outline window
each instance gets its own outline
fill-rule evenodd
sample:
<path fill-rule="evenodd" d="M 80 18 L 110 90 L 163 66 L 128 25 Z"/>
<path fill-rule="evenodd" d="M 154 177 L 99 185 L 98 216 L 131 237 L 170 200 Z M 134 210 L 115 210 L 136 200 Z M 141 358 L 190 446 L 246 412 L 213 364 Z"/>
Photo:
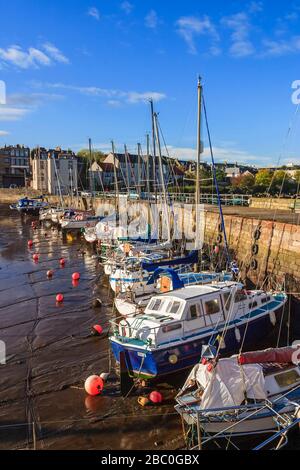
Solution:
<path fill-rule="evenodd" d="M 161 307 L 164 302 L 164 300 L 162 299 L 153 299 L 151 303 L 150 302 L 149 310 L 153 310 L 156 311 L 160 310 Z"/>
<path fill-rule="evenodd" d="M 294 384 L 300 380 L 300 376 L 299 375 L 295 369 L 293 369 L 288 371 L 274 376 L 275 379 L 277 383 L 280 387 L 285 387 Z"/>
<path fill-rule="evenodd" d="M 10 163 L 10 159 L 8 158 L 6 158 L 4 159 L 5 163 Z"/>
<path fill-rule="evenodd" d="M 240 290 L 242 291 L 237 291 L 235 295 L 235 303 L 243 301 L 247 299 L 247 296 L 244 291 Z"/>
<path fill-rule="evenodd" d="M 228 293 L 224 293 L 223 296 L 225 310 L 228 311 L 230 310 L 231 300 L 232 297 L 230 292 L 226 292 Z"/>
<path fill-rule="evenodd" d="M 257 305 L 257 301 L 252 301 L 254 302 L 250 302 L 249 305 L 249 309 L 253 309 L 253 308 L 257 307 L 258 303 Z"/>
<path fill-rule="evenodd" d="M 162 331 L 165 333 L 179 329 L 181 329 L 181 323 L 174 323 L 176 324 L 164 325 L 166 326 L 162 327 Z"/>
<path fill-rule="evenodd" d="M 204 303 L 205 307 L 205 313 L 206 315 L 210 315 L 215 314 L 220 312 L 220 306 L 218 298 L 211 300 Z"/>
<path fill-rule="evenodd" d="M 170 313 L 174 314 L 178 313 L 178 309 L 179 311 L 180 305 L 181 305 L 179 301 L 172 301 L 174 302 L 170 303 L 166 311 L 168 312 L 166 313 Z"/>
<path fill-rule="evenodd" d="M 193 320 L 199 317 L 200 317 L 201 313 L 200 310 L 200 306 L 196 304 L 190 306 L 188 315 L 187 320 Z"/>

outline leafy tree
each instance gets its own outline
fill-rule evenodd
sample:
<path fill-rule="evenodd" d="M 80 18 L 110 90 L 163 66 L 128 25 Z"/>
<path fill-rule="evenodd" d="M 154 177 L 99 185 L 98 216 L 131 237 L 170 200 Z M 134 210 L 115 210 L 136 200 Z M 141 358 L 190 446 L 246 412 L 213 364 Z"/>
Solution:
<path fill-rule="evenodd" d="M 272 178 L 273 175 L 271 170 L 265 169 L 261 169 L 263 170 L 259 170 L 255 178 L 255 185 L 260 186 L 262 190 L 268 188 L 271 182 Z"/>
<path fill-rule="evenodd" d="M 102 151 L 96 150 L 92 150 L 91 154 L 92 156 L 92 160 L 96 161 L 99 163 L 103 162 L 103 161 L 106 157 L 106 156 Z M 77 156 L 82 158 L 85 159 L 90 159 L 90 153 L 89 149 L 81 149 L 77 154 Z"/>

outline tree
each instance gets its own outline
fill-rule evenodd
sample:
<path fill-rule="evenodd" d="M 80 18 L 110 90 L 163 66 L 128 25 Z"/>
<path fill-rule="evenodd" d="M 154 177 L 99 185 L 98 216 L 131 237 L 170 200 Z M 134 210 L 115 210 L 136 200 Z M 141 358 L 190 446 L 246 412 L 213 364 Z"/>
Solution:
<path fill-rule="evenodd" d="M 265 169 L 261 169 L 263 170 L 259 170 L 255 178 L 255 185 L 260 186 L 262 190 L 264 190 L 268 188 L 272 180 L 272 178 L 273 174 L 271 170 Z"/>
<path fill-rule="evenodd" d="M 249 172 L 238 176 L 234 178 L 233 177 L 231 181 L 233 188 L 234 188 L 246 193 L 251 192 L 254 186 L 255 182 L 255 177 Z"/>
<path fill-rule="evenodd" d="M 92 160 L 97 162 L 100 163 L 106 158 L 106 156 L 102 151 L 96 150 L 92 150 L 91 154 L 92 156 Z M 81 149 L 77 154 L 78 157 L 85 159 L 89 159 L 90 157 L 90 153 L 89 149 Z"/>

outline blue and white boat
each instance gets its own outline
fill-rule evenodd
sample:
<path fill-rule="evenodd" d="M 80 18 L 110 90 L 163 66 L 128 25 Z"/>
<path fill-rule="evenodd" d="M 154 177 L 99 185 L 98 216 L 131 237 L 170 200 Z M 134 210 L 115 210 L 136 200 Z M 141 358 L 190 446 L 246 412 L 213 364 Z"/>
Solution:
<path fill-rule="evenodd" d="M 158 378 L 189 368 L 196 364 L 200 359 L 202 345 L 210 343 L 219 343 L 220 350 L 224 354 L 234 353 L 238 350 L 243 340 L 246 347 L 263 338 L 272 331 L 273 327 L 282 315 L 287 296 L 282 292 L 274 294 L 258 290 L 247 291 L 243 289 L 243 285 L 236 282 L 221 282 L 213 284 L 198 286 L 191 286 L 161 295 L 153 296 L 142 315 L 126 318 L 112 322 L 113 332 L 110 338 L 111 347 L 117 363 L 120 361 L 120 353 L 124 352 L 128 369 L 136 375 L 151 379 Z"/>
<path fill-rule="evenodd" d="M 182 257 L 170 258 L 165 250 L 160 252 L 153 252 L 140 257 L 127 257 L 119 266 L 118 263 L 111 273 L 109 278 L 110 286 L 114 292 L 120 292 L 133 291 L 138 294 L 145 293 L 145 289 L 147 291 L 148 282 L 151 277 L 151 275 L 157 268 L 164 267 L 175 267 L 182 270 L 189 271 L 192 264 L 197 263 L 198 259 L 198 251 L 191 251 L 189 255 Z"/>
<path fill-rule="evenodd" d="M 39 215 L 40 210 L 50 206 L 49 205 L 49 204 L 41 199 L 30 199 L 26 197 L 25 197 L 21 199 L 15 204 L 10 205 L 10 209 L 15 210 L 22 214 L 35 215 Z"/>

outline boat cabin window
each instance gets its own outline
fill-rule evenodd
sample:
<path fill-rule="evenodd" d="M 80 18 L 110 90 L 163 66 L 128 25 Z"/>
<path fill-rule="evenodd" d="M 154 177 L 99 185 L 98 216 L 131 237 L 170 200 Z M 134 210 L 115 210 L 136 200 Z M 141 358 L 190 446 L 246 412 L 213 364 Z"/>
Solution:
<path fill-rule="evenodd" d="M 261 303 L 263 304 L 269 301 L 270 301 L 270 296 L 266 296 L 268 297 L 265 297 L 261 299 Z"/>
<path fill-rule="evenodd" d="M 258 303 L 257 305 L 257 301 L 252 301 L 254 302 L 250 302 L 249 305 L 249 309 L 253 309 L 253 308 L 257 307 Z"/>
<path fill-rule="evenodd" d="M 165 300 L 156 298 L 157 299 L 153 299 L 149 306 L 149 310 L 158 311 L 160 310 Z"/>
<path fill-rule="evenodd" d="M 205 313 L 206 315 L 210 315 L 215 314 L 220 312 L 220 303 L 218 298 L 217 298 L 204 302 Z"/>
<path fill-rule="evenodd" d="M 227 292 L 223 294 L 224 306 L 226 311 L 229 311 L 230 310 L 231 300 L 232 297 L 230 292 Z"/>
<path fill-rule="evenodd" d="M 237 303 L 243 301 L 247 299 L 247 296 L 244 291 L 240 290 L 241 291 L 237 291 L 235 295 L 235 301 L 234 299 L 235 303 Z"/>
<path fill-rule="evenodd" d="M 177 323 L 173 324 L 175 323 L 167 325 L 166 325 L 162 327 L 162 329 L 163 333 L 167 333 L 178 329 L 181 329 L 181 323 Z"/>
<path fill-rule="evenodd" d="M 182 304 L 178 301 L 172 301 L 174 302 L 170 302 L 166 310 L 166 313 L 170 313 L 174 314 L 178 313 L 179 309 L 181 305 Z"/>
<path fill-rule="evenodd" d="M 300 381 L 300 377 L 296 369 L 293 369 L 286 372 L 279 374 L 275 375 L 274 377 L 277 383 L 280 387 L 283 387 L 291 385 L 299 381 Z"/>
<path fill-rule="evenodd" d="M 189 311 L 187 316 L 187 320 L 193 320 L 200 317 L 201 315 L 200 305 L 199 304 L 195 304 L 190 306 Z"/>

